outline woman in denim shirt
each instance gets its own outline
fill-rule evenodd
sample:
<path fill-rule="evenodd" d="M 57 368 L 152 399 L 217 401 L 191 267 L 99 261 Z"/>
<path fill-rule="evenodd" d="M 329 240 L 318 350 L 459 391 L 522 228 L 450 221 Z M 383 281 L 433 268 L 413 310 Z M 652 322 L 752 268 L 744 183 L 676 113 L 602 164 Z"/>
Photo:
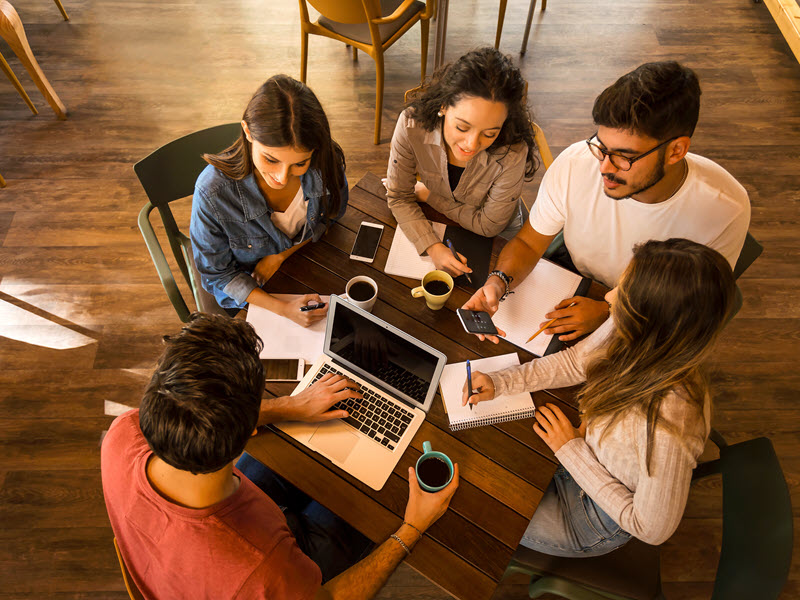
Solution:
<path fill-rule="evenodd" d="M 244 112 L 240 138 L 222 153 L 203 156 L 209 164 L 197 179 L 193 200 L 190 231 L 196 265 L 203 287 L 214 296 L 221 307 L 236 310 L 252 303 L 284 316 L 304 326 L 326 317 L 327 308 L 304 312 L 299 310 L 309 302 L 321 300 L 317 294 L 307 294 L 292 302 L 280 301 L 262 288 L 286 258 L 310 241 L 318 241 L 332 223 L 343 215 L 349 199 L 343 152 L 331 136 L 327 118 L 317 98 L 307 86 L 285 75 L 276 75 L 264 83 L 253 96 Z"/>
<path fill-rule="evenodd" d="M 388 205 L 403 232 L 413 244 L 420 255 L 427 252 L 438 269 L 444 269 L 455 276 L 470 271 L 465 259 L 458 260 L 436 235 L 418 203 L 425 203 L 466 229 L 483 236 L 493 237 L 499 234 L 511 238 L 522 226 L 527 213 L 520 197 L 524 181 L 532 178 L 537 166 L 536 148 L 525 100 L 525 80 L 509 58 L 493 48 L 482 48 L 468 53 L 449 66 L 435 74 L 433 79 L 399 117 L 392 139 L 386 181 Z"/>

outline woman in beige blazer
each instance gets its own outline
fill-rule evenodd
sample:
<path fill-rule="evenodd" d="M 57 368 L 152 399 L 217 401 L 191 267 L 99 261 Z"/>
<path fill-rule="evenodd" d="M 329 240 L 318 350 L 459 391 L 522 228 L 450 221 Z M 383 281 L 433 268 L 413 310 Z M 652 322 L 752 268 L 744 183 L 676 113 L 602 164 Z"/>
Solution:
<path fill-rule="evenodd" d="M 523 182 L 532 178 L 537 166 L 536 149 L 524 96 L 525 81 L 510 59 L 491 47 L 471 51 L 435 74 L 432 81 L 399 117 L 392 140 L 386 181 L 388 204 L 398 224 L 420 254 L 427 253 L 438 267 L 456 276 L 471 271 L 462 255 L 458 261 L 437 236 L 418 203 L 425 203 L 470 231 L 490 238 L 502 233 L 510 237 L 522 226 L 525 211 L 520 198 Z"/>

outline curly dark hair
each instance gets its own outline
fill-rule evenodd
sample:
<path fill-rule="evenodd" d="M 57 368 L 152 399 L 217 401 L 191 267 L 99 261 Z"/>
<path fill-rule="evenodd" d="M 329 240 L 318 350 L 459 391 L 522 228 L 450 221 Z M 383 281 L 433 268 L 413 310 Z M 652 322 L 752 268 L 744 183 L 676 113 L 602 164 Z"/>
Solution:
<path fill-rule="evenodd" d="M 681 136 L 692 136 L 699 117 L 701 89 L 695 71 L 674 61 L 646 63 L 621 77 L 598 96 L 594 104 L 592 114 L 594 122 L 598 125 L 646 135 L 656 140 L 666 140 Z"/>
<path fill-rule="evenodd" d="M 179 334 L 164 337 L 165 347 L 145 392 L 140 407 L 139 419 L 142 432 L 155 455 L 172 467 L 195 474 L 215 472 L 235 460 L 242 452 L 257 423 L 265 378 L 263 366 L 259 358 L 263 344 L 251 325 L 243 320 L 194 312 Z"/>
<path fill-rule="evenodd" d="M 451 64 L 446 65 L 435 72 L 430 81 L 408 104 L 412 117 L 428 131 L 432 131 L 440 125 L 442 117 L 437 115 L 441 108 L 453 106 L 465 97 L 475 97 L 506 104 L 508 115 L 500 132 L 487 151 L 496 153 L 507 152 L 509 146 L 524 141 L 528 148 L 525 175 L 526 180 L 530 180 L 538 167 L 537 150 L 531 126 L 532 116 L 526 104 L 526 83 L 519 70 L 506 55 L 491 47 L 472 50 Z"/>

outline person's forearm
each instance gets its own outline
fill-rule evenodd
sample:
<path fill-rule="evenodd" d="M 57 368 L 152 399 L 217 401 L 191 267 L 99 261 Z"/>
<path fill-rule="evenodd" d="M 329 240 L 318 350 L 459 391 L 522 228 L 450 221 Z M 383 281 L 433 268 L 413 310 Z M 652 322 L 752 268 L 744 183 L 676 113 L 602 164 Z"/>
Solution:
<path fill-rule="evenodd" d="M 389 538 L 365 558 L 325 584 L 323 588 L 333 600 L 367 600 L 374 597 L 380 590 L 397 567 L 407 556 L 406 552 L 397 540 Z M 407 525 L 403 525 L 395 533 L 406 545 L 411 550 L 420 537 L 417 531 Z"/>
<path fill-rule="evenodd" d="M 282 396 L 277 398 L 262 399 L 258 418 L 257 427 L 288 420 L 292 420 L 293 415 L 292 406 L 292 396 Z"/>
<path fill-rule="evenodd" d="M 503 272 L 514 279 L 510 287 L 514 288 L 528 276 L 538 262 L 545 250 L 533 248 L 517 237 L 513 237 L 505 246 L 498 257 L 495 269 Z"/>
<path fill-rule="evenodd" d="M 260 288 L 255 288 L 247 297 L 247 302 L 252 305 L 258 306 L 265 309 L 281 315 L 286 303 L 276 298 Z"/>

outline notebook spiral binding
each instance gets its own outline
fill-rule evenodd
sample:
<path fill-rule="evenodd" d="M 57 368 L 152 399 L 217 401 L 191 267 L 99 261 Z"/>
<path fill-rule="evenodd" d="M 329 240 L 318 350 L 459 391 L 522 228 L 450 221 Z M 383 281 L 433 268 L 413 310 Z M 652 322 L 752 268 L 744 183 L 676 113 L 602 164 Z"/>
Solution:
<path fill-rule="evenodd" d="M 527 408 L 515 410 L 501 415 L 495 415 L 455 422 L 450 424 L 451 431 L 455 431 L 494 424 L 524 418 L 533 417 L 535 413 L 535 407 L 532 406 Z"/>

